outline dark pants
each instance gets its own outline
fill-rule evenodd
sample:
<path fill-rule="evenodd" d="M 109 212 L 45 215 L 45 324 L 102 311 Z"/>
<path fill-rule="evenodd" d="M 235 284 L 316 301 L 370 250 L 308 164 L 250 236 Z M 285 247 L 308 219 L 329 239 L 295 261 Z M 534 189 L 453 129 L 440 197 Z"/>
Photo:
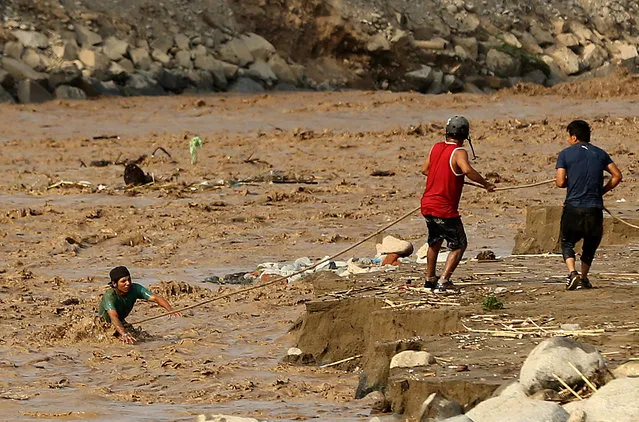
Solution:
<path fill-rule="evenodd" d="M 428 241 L 429 246 L 446 240 L 448 248 L 452 250 L 463 249 L 467 248 L 467 237 L 460 217 L 448 218 L 442 218 L 425 215 L 428 231 Z"/>
<path fill-rule="evenodd" d="M 576 243 L 583 239 L 581 261 L 590 266 L 594 258 L 597 249 L 601 241 L 603 233 L 603 210 L 598 208 L 586 208 L 580 207 L 564 206 L 561 221 L 561 244 L 564 261 L 569 258 L 575 258 L 575 253 L 574 248 Z"/>

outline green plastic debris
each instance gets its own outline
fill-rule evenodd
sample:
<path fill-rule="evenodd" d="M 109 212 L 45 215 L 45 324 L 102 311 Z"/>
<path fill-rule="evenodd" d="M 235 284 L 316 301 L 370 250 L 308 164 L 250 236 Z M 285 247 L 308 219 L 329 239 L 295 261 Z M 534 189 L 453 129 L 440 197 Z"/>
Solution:
<path fill-rule="evenodd" d="M 189 146 L 191 158 L 191 162 L 194 166 L 197 160 L 197 151 L 203 146 L 203 142 L 200 137 L 196 136 L 191 139 Z"/>

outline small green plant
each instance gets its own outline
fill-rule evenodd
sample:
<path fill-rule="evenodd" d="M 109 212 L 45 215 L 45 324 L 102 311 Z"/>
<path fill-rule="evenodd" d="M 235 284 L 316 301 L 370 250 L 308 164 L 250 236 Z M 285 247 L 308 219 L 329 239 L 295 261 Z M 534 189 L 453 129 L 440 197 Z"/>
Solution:
<path fill-rule="evenodd" d="M 503 309 L 504 307 L 504 303 L 493 294 L 491 292 L 484 300 L 482 304 L 482 308 L 487 311 L 499 309 Z"/>
<path fill-rule="evenodd" d="M 190 153 L 191 157 L 191 161 L 192 165 L 196 164 L 197 158 L 197 151 L 203 146 L 203 142 L 200 137 L 196 136 L 191 139 L 189 146 Z"/>

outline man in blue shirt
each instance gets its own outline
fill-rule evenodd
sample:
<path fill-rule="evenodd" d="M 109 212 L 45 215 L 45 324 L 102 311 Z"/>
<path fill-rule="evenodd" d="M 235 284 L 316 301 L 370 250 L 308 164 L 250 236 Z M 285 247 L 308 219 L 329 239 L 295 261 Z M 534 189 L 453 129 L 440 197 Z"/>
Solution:
<path fill-rule="evenodd" d="M 561 222 L 561 240 L 562 254 L 569 272 L 566 290 L 573 290 L 580 286 L 584 288 L 593 288 L 587 276 L 603 234 L 603 195 L 616 187 L 622 181 L 622 174 L 610 157 L 604 150 L 590 144 L 590 128 L 587 122 L 580 120 L 574 120 L 567 127 L 569 147 L 561 151 L 558 157 L 556 168 L 556 185 L 561 188 L 568 187 Z M 581 274 L 576 271 L 574 246 L 582 238 Z M 610 173 L 612 177 L 604 187 L 603 171 Z"/>

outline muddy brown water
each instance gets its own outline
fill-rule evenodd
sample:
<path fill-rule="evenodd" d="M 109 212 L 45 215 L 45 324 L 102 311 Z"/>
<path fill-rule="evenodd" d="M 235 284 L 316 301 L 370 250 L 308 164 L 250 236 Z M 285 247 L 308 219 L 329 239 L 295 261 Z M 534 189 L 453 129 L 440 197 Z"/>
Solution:
<path fill-rule="evenodd" d="M 0 420 L 192 420 L 198 413 L 224 413 L 274 419 L 366 420 L 371 410 L 353 398 L 359 374 L 330 368 L 294 367 L 277 363 L 296 340 L 287 330 L 304 311 L 304 303 L 313 297 L 311 288 L 303 283 L 279 286 L 187 312 L 182 319 L 158 320 L 144 327 L 150 337 L 134 346 L 125 346 L 99 333 L 87 334 L 99 295 L 104 291 L 108 270 L 117 264 L 129 265 L 136 280 L 163 290 L 163 282 L 189 282 L 196 290 L 167 297 L 178 307 L 208 298 L 219 287 L 200 283 L 206 276 L 251 270 L 264 261 L 290 261 L 305 255 L 315 260 L 333 254 L 418 205 L 424 178 L 418 174 L 430 144 L 441 138 L 441 126 L 452 113 L 470 116 L 478 157 L 474 164 L 482 173 L 496 173 L 502 187 L 553 178 L 556 155 L 564 146 L 565 124 L 574 117 L 591 119 L 595 130 L 595 141 L 611 151 L 628 178 L 606 201 L 611 209 L 622 198 L 626 214 L 636 211 L 637 121 L 639 106 L 635 98 L 600 100 L 515 96 L 425 96 L 413 94 L 346 92 L 222 96 L 111 99 L 0 107 L 0 255 L 0 367 Z M 512 248 L 516 231 L 523 228 L 526 205 L 560 204 L 565 192 L 547 187 L 491 195 L 467 186 L 461 206 L 470 242 L 467 258 L 486 248 L 506 256 Z M 174 157 L 147 157 L 140 165 L 160 178 L 156 186 L 127 192 L 122 185 L 122 166 L 82 167 L 80 161 L 137 157 L 150 154 L 156 146 L 166 147 Z M 199 189 L 201 181 L 237 180 L 273 170 L 317 178 L 318 184 L 285 184 L 253 183 Z M 423 219 L 417 213 L 388 231 L 421 246 L 427 237 Z M 188 139 L 197 134 L 206 140 L 195 167 L 189 163 Z M 637 262 L 636 252 L 626 252 L 613 271 L 631 271 Z M 139 303 L 129 318 L 132 322 L 158 313 L 158 309 Z M 91 182 L 92 188 L 46 188 L 59 180 Z M 373 240 L 348 253 L 344 258 L 373 256 Z M 565 273 L 560 261 L 543 262 L 544 277 Z M 395 176 L 371 177 L 372 171 L 393 170 Z M 77 297 L 79 305 L 62 306 L 61 301 Z M 424 131 L 416 135 L 408 127 L 422 124 Z M 66 242 L 67 236 L 83 244 L 81 248 Z M 92 139 L 104 135 L 117 135 L 120 139 Z M 107 188 L 98 193 L 92 190 L 101 183 Z"/>

